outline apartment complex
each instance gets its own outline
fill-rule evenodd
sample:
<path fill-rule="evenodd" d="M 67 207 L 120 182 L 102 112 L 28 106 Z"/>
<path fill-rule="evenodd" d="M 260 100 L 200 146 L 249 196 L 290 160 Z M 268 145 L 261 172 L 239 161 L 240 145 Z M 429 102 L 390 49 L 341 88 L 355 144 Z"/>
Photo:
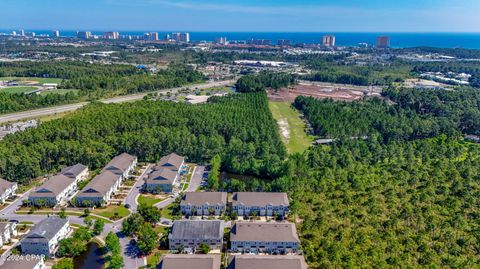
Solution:
<path fill-rule="evenodd" d="M 168 254 L 164 255 L 158 267 L 161 269 L 219 269 L 221 265 L 220 255 L 180 255 Z"/>
<path fill-rule="evenodd" d="M 117 156 L 110 161 L 99 174 L 92 179 L 76 197 L 77 204 L 86 206 L 91 205 L 95 205 L 108 204 L 111 200 L 113 195 L 119 188 L 123 180 L 129 177 L 130 174 L 137 164 L 137 157 L 124 153 Z"/>
<path fill-rule="evenodd" d="M 155 193 L 168 192 L 172 192 L 174 184 L 180 176 L 181 171 L 185 161 L 183 157 L 178 155 L 174 153 L 172 153 L 161 158 L 159 162 L 152 168 L 152 170 L 145 180 L 145 189 L 150 192 Z"/>
<path fill-rule="evenodd" d="M 27 254 L 44 255 L 50 257 L 54 255 L 59 241 L 67 237 L 70 232 L 70 228 L 68 219 L 63 219 L 56 216 L 51 216 L 44 219 L 33 227 L 26 236 L 22 238 L 20 245 L 21 245 L 22 254 Z"/>
<path fill-rule="evenodd" d="M 298 249 L 300 241 L 298 237 L 295 225 L 292 223 L 285 223 L 237 222 L 232 229 L 230 236 L 232 252 L 261 253 L 281 254 L 292 253 L 296 253 Z"/>
<path fill-rule="evenodd" d="M 272 256 L 264 255 L 260 256 L 252 255 L 231 255 L 228 269 L 251 269 L 255 268 L 268 269 L 307 269 L 307 265 L 303 256 L 290 255 L 284 256 L 280 256 L 276 255 Z"/>
<path fill-rule="evenodd" d="M 205 216 L 212 215 L 219 216 L 226 211 L 227 197 L 227 192 L 188 192 L 184 194 L 180 203 L 180 208 L 183 214 L 190 216 L 194 215 L 201 216 Z"/>
<path fill-rule="evenodd" d="M 6 200 L 11 197 L 15 196 L 16 191 L 18 188 L 18 184 L 15 182 L 10 182 L 1 178 L 0 179 L 0 203 L 5 203 Z"/>
<path fill-rule="evenodd" d="M 81 164 L 76 164 L 76 165 L 64 168 L 59 174 L 54 176 L 38 187 L 29 195 L 28 199 L 30 204 L 40 206 L 55 206 L 69 200 L 71 196 L 76 192 L 78 182 L 84 180 L 88 177 L 88 167 Z"/>
<path fill-rule="evenodd" d="M 182 249 L 194 252 L 199 245 L 203 243 L 209 245 L 211 249 L 221 249 L 223 244 L 224 222 L 217 220 L 181 220 L 177 221 L 174 221 L 171 232 L 168 237 L 170 250 L 177 250 Z"/>
<path fill-rule="evenodd" d="M 288 214 L 289 204 L 288 195 L 285 193 L 261 192 L 235 192 L 232 197 L 232 210 L 236 212 L 240 216 L 249 216 L 255 214 L 258 216 L 272 216 L 276 215 L 280 216 L 284 216 Z"/>

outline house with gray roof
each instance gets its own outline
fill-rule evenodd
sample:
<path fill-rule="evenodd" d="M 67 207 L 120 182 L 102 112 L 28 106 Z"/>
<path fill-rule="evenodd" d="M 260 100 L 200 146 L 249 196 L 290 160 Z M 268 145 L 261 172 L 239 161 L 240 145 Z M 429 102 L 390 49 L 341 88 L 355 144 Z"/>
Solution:
<path fill-rule="evenodd" d="M 16 222 L 0 222 L 0 246 L 1 246 L 11 241 L 12 237 L 14 237 L 18 235 L 17 228 L 16 230 L 17 224 Z"/>
<path fill-rule="evenodd" d="M 109 171 L 115 174 L 121 175 L 123 179 L 124 179 L 128 178 L 129 174 L 133 171 L 137 163 L 137 157 L 131 155 L 127 153 L 123 153 L 115 157 L 103 168 L 102 172 L 107 171 Z"/>
<path fill-rule="evenodd" d="M 49 216 L 37 224 L 30 230 L 28 234 L 21 239 L 20 244 L 23 255 L 28 254 L 43 255 L 50 257 L 54 255 L 56 251 L 59 241 L 67 237 L 71 230 L 70 228 L 68 219 L 63 219 L 56 216 Z"/>
<path fill-rule="evenodd" d="M 175 153 L 171 153 L 171 154 L 165 156 L 160 159 L 160 160 L 153 169 L 154 170 L 167 169 L 174 171 L 178 173 L 180 172 L 185 160 L 183 159 L 185 158 Z"/>
<path fill-rule="evenodd" d="M 190 254 L 192 255 L 184 254 L 168 254 L 164 255 L 158 267 L 161 269 L 220 269 L 221 263 L 221 255 L 200 255 Z"/>
<path fill-rule="evenodd" d="M 227 198 L 227 192 L 186 192 L 183 196 L 180 204 L 180 208 L 183 214 L 190 216 L 194 215 L 201 216 L 205 216 L 212 215 L 219 216 L 223 214 L 226 210 Z"/>
<path fill-rule="evenodd" d="M 286 255 L 282 256 L 274 255 L 231 255 L 228 269 L 251 269 L 255 268 L 268 269 L 307 269 L 307 265 L 305 261 L 304 256 L 292 255 Z"/>
<path fill-rule="evenodd" d="M 154 193 L 168 192 L 172 192 L 173 188 L 173 185 L 179 176 L 178 172 L 164 168 L 157 170 L 153 170 L 147 177 L 145 181 L 145 187 L 147 191 Z"/>
<path fill-rule="evenodd" d="M 29 256 L 9 255 L 11 256 L 5 258 L 4 262 L 0 265 L 0 269 L 43 269 L 47 268 L 44 263 L 44 259 L 40 256 Z"/>
<path fill-rule="evenodd" d="M 277 254 L 296 253 L 298 249 L 300 241 L 298 237 L 295 225 L 291 223 L 263 222 L 237 222 L 232 229 L 230 234 L 231 248 L 231 252 L 252 253 L 268 253 Z"/>
<path fill-rule="evenodd" d="M 11 182 L 4 179 L 0 178 L 0 202 L 3 203 L 9 198 L 15 196 L 15 193 L 18 188 L 18 184 L 15 182 Z"/>
<path fill-rule="evenodd" d="M 40 206 L 48 206 L 52 207 L 68 201 L 73 194 L 77 191 L 77 183 L 81 180 L 88 178 L 88 168 L 81 164 L 76 164 L 76 165 L 64 168 L 60 173 L 50 178 L 40 186 L 30 193 L 28 199 L 30 204 Z"/>
<path fill-rule="evenodd" d="M 223 244 L 224 222 L 219 220 L 179 220 L 174 222 L 171 231 L 168 237 L 170 250 L 177 250 L 182 249 L 194 252 L 199 245 L 203 243 L 208 244 L 212 250 L 215 249 L 221 249 Z"/>
<path fill-rule="evenodd" d="M 249 216 L 255 214 L 258 216 L 272 216 L 276 215 L 280 216 L 284 216 L 288 214 L 289 206 L 289 202 L 287 194 L 282 192 L 237 192 L 232 194 L 232 210 L 236 212 L 240 216 Z"/>

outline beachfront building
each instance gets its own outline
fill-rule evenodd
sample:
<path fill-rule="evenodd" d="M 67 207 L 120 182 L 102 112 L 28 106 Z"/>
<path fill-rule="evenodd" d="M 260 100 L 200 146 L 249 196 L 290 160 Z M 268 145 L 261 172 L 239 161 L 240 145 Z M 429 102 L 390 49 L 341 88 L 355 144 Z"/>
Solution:
<path fill-rule="evenodd" d="M 223 214 L 226 209 L 227 197 L 227 192 L 186 192 L 183 196 L 180 205 L 181 212 L 186 215 L 189 216 L 195 215 L 200 216 L 207 216 L 212 215 L 219 216 Z"/>
<path fill-rule="evenodd" d="M 249 222 L 237 222 L 234 226 L 230 233 L 231 247 L 231 252 L 252 253 L 264 253 L 279 254 L 296 253 L 300 244 L 295 225 L 291 223 Z"/>
<path fill-rule="evenodd" d="M 63 219 L 56 216 L 51 216 L 44 219 L 33 227 L 25 237 L 20 242 L 22 254 L 28 254 L 43 255 L 50 257 L 54 255 L 56 251 L 59 241 L 67 237 L 71 230 L 68 219 Z"/>
<path fill-rule="evenodd" d="M 217 220 L 179 220 L 174 222 L 171 231 L 168 237 L 170 250 L 183 250 L 187 252 L 194 252 L 199 245 L 203 243 L 209 245 L 211 250 L 216 250 L 221 249 L 223 244 L 224 222 Z"/>
<path fill-rule="evenodd" d="M 276 215 L 280 216 L 284 216 L 288 214 L 289 204 L 288 195 L 285 193 L 265 192 L 235 192 L 232 197 L 232 210 L 236 212 L 240 216 L 250 216 L 254 214 L 258 216 L 272 216 Z"/>
<path fill-rule="evenodd" d="M 78 182 L 87 178 L 88 176 L 88 167 L 81 164 L 76 164 L 76 165 L 64 168 L 59 174 L 54 176 L 30 193 L 28 198 L 29 204 L 39 206 L 48 206 L 52 207 L 67 202 L 76 191 Z"/>
<path fill-rule="evenodd" d="M 18 184 L 15 182 L 10 182 L 1 178 L 0 179 L 0 203 L 5 203 L 6 200 L 11 197 L 15 196 L 15 193 L 18 188 Z"/>

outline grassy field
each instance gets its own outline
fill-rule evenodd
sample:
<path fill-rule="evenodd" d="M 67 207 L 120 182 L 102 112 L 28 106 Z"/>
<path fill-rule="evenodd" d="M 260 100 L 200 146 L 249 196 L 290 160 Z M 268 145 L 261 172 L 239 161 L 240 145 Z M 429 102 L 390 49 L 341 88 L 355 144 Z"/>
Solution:
<path fill-rule="evenodd" d="M 145 204 L 149 206 L 152 206 L 157 203 L 163 200 L 153 197 L 149 195 L 140 195 L 138 198 L 138 204 Z"/>
<path fill-rule="evenodd" d="M 105 208 L 97 208 L 92 211 L 92 214 L 95 214 L 106 218 L 111 219 L 117 214 L 114 213 L 118 213 L 118 217 L 121 218 L 128 216 L 130 213 L 130 211 L 122 205 L 123 206 L 117 206 L 111 205 Z"/>
<path fill-rule="evenodd" d="M 73 89 L 53 89 L 51 90 L 43 91 L 42 90 L 41 95 L 52 94 L 66 94 L 70 92 L 76 92 L 79 90 Z"/>
<path fill-rule="evenodd" d="M 0 89 L 0 93 L 16 94 L 29 92 L 33 91 L 37 89 L 37 87 L 21 86 L 16 86 L 12 87 L 9 87 Z"/>
<path fill-rule="evenodd" d="M 280 133 L 282 140 L 286 146 L 289 153 L 300 153 L 304 151 L 309 148 L 313 141 L 313 136 L 308 135 L 305 131 L 305 121 L 300 118 L 300 114 L 297 110 L 292 107 L 290 103 L 286 102 L 275 102 L 269 101 L 269 107 L 274 117 L 277 121 L 279 125 Z"/>
<path fill-rule="evenodd" d="M 55 78 L 45 78 L 27 77 L 0 77 L 0 81 L 9 81 L 13 80 L 18 81 L 35 81 L 39 83 L 61 83 L 63 79 Z"/>

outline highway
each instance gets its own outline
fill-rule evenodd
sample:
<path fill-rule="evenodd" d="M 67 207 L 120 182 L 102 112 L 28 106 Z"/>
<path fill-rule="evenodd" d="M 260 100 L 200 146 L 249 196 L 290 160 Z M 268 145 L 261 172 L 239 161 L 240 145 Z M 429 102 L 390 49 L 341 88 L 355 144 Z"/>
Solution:
<path fill-rule="evenodd" d="M 72 111 L 76 110 L 90 103 L 88 102 L 81 102 L 72 104 L 25 111 L 8 114 L 0 115 L 0 123 L 13 122 L 27 119 L 31 119 L 46 116 Z M 156 93 L 165 92 L 170 92 L 174 93 L 182 89 L 187 88 L 193 88 L 202 89 L 225 86 L 233 85 L 235 82 L 235 80 L 228 80 L 224 81 L 218 81 L 191 85 L 174 88 L 160 90 Z M 148 94 L 152 92 L 143 93 L 121 96 L 100 100 L 100 101 L 107 104 L 114 103 L 119 103 L 140 100 L 144 98 Z"/>

